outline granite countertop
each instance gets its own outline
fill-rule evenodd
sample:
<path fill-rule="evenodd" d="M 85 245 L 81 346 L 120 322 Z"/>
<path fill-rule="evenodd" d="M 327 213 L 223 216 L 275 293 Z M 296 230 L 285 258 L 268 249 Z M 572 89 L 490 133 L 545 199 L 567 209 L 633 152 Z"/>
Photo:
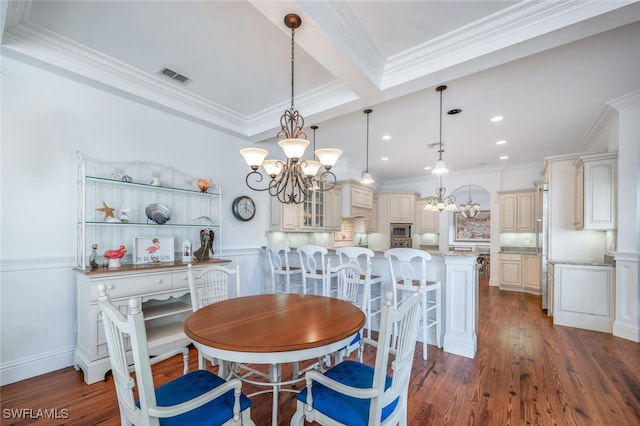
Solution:
<path fill-rule="evenodd" d="M 606 263 L 602 261 L 570 260 L 549 260 L 548 263 L 553 264 L 564 264 L 568 265 L 587 266 L 614 267 L 614 265 Z"/>

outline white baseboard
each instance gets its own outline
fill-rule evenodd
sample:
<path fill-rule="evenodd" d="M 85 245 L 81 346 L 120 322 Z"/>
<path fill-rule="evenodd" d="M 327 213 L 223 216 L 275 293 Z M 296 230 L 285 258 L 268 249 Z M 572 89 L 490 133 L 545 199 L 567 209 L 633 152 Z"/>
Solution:
<path fill-rule="evenodd" d="M 636 325 L 632 324 L 617 322 L 619 321 L 614 321 L 613 326 L 613 336 L 619 337 L 636 342 L 640 342 L 640 327 Z"/>
<path fill-rule="evenodd" d="M 0 386 L 12 383 L 71 366 L 73 365 L 75 347 L 59 351 L 40 355 L 36 357 L 20 360 L 9 363 L 4 363 L 0 369 Z"/>

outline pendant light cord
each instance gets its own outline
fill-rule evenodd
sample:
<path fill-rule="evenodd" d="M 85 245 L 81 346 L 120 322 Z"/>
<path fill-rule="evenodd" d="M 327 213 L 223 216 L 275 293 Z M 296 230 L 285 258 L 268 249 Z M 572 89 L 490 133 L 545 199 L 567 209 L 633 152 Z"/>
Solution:
<path fill-rule="evenodd" d="M 295 69 L 294 48 L 295 28 L 291 28 L 291 108 L 292 112 L 294 109 L 294 93 L 295 95 L 294 86 L 294 71 Z"/>
<path fill-rule="evenodd" d="M 371 110 L 366 110 L 365 112 L 367 115 L 367 121 L 366 140 L 366 169 L 364 169 L 368 172 L 368 167 L 369 147 L 369 117 Z"/>

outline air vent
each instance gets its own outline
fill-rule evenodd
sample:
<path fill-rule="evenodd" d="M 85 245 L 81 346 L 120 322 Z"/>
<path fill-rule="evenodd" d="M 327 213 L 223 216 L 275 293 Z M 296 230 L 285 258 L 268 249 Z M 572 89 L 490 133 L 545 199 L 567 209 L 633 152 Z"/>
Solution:
<path fill-rule="evenodd" d="M 187 84 L 191 81 L 191 79 L 168 68 L 164 67 L 158 72 L 158 73 L 171 79 L 179 82 L 186 85 Z"/>

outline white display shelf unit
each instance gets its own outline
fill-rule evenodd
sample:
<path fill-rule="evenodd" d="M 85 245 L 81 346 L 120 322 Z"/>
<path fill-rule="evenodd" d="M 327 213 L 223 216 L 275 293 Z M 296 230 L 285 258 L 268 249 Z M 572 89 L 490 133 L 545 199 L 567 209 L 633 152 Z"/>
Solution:
<path fill-rule="evenodd" d="M 98 244 L 98 254 L 102 265 L 105 250 L 116 249 L 122 244 L 128 249 L 122 263 L 132 263 L 134 238 L 147 237 L 174 237 L 175 260 L 181 259 L 182 241 L 190 239 L 194 252 L 200 245 L 200 229 L 212 229 L 215 236 L 213 246 L 216 257 L 220 255 L 221 239 L 221 187 L 214 184 L 204 193 L 197 186 L 198 177 L 189 176 L 168 166 L 142 162 L 108 162 L 84 159 L 78 153 L 79 161 L 78 171 L 77 240 L 77 267 L 83 270 L 90 268 L 89 260 L 92 244 Z M 148 219 L 145 212 L 146 206 L 154 203 L 166 206 L 170 211 L 170 220 L 163 224 L 158 224 Z M 103 211 L 95 210 L 103 207 L 103 202 L 115 210 L 114 214 L 117 219 L 123 210 L 127 210 L 128 222 L 105 220 Z M 126 182 L 121 179 L 126 176 L 132 181 Z M 154 179 L 158 184 L 150 184 Z M 203 221 L 206 216 L 210 221 Z"/>
<path fill-rule="evenodd" d="M 215 257 L 208 262 L 193 262 L 193 269 L 197 271 L 211 264 L 229 262 L 219 258 L 221 243 L 221 188 L 214 184 L 204 193 L 197 186 L 198 178 L 189 176 L 170 167 L 144 162 L 108 162 L 84 158 L 78 153 L 79 162 L 77 180 L 77 263 L 75 268 L 77 285 L 77 345 L 74 356 L 74 368 L 84 371 L 84 380 L 88 384 L 103 380 L 110 366 L 98 300 L 98 287 L 104 284 L 111 300 L 123 313 L 127 312 L 129 298 L 138 298 L 142 303 L 145 320 L 149 354 L 153 356 L 187 346 L 190 342 L 183 330 L 183 321 L 192 312 L 187 275 L 188 261 L 182 262 L 182 243 L 188 238 L 192 243 L 192 253 L 200 246 L 200 230 L 214 230 L 214 245 Z M 174 261 L 154 263 L 133 263 L 136 239 L 156 237 L 165 242 L 174 241 L 170 251 Z M 165 205 L 170 211 L 170 220 L 160 225 L 148 219 L 144 209 L 154 203 Z M 117 248 L 122 244 L 128 249 L 120 268 L 104 267 L 104 251 Z M 114 218 L 119 218 L 123 209 L 127 210 L 128 222 L 108 220 L 100 209 L 104 204 L 115 209 Z M 98 245 L 98 267 L 92 269 L 89 260 L 93 243 Z"/>

